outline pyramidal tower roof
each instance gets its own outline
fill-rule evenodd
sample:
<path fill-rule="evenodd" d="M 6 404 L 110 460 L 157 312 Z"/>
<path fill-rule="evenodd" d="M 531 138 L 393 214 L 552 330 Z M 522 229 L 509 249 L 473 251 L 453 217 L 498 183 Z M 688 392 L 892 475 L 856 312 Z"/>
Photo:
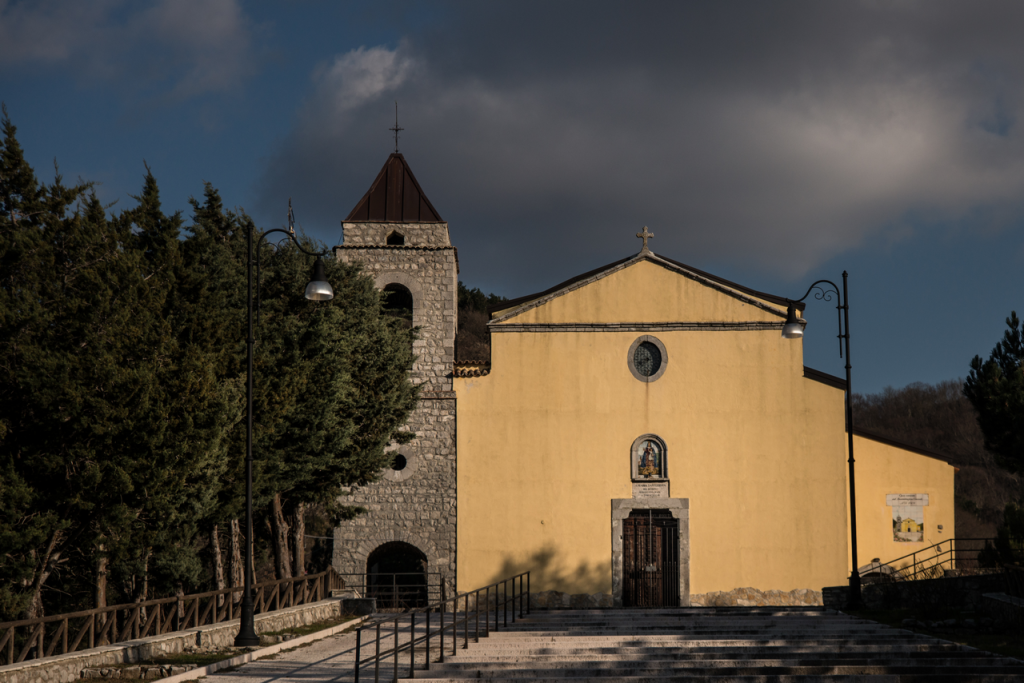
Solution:
<path fill-rule="evenodd" d="M 344 220 L 348 222 L 430 223 L 443 221 L 419 185 L 408 164 L 401 153 L 396 152 L 391 154 L 369 189 Z"/>

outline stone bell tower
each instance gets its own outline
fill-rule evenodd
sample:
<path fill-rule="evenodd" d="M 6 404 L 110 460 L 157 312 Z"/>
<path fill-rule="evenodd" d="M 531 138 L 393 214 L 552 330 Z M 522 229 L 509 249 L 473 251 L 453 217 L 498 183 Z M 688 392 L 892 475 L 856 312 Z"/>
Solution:
<path fill-rule="evenodd" d="M 395 459 L 379 481 L 353 490 L 346 502 L 366 508 L 368 512 L 335 528 L 333 566 L 340 573 L 363 574 L 405 572 L 420 566 L 428 572 L 431 598 L 436 600 L 437 572 L 450 588 L 454 586 L 456 566 L 456 402 L 452 379 L 457 319 L 458 254 L 450 242 L 448 228 L 426 196 L 401 153 L 391 154 L 369 189 L 343 221 L 343 244 L 335 248 L 338 261 L 361 264 L 378 289 L 389 293 L 388 308 L 420 330 L 413 347 L 415 358 L 410 380 L 421 387 L 418 403 L 405 425 L 416 436 L 409 444 L 394 447 Z"/>

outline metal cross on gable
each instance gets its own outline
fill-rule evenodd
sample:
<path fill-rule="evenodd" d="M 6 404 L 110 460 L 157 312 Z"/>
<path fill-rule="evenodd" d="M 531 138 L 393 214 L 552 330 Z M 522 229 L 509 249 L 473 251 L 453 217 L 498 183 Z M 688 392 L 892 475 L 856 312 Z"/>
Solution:
<path fill-rule="evenodd" d="M 643 239 L 643 250 L 648 250 L 648 246 L 647 242 L 649 238 L 653 238 L 655 234 L 648 232 L 647 226 L 644 226 L 642 232 L 636 234 L 636 237 Z"/>
<path fill-rule="evenodd" d="M 395 127 L 388 129 L 394 132 L 395 140 L 395 153 L 398 153 L 399 149 L 398 143 L 399 139 L 399 132 L 405 129 L 398 126 L 398 106 L 396 100 L 395 104 L 396 116 Z"/>

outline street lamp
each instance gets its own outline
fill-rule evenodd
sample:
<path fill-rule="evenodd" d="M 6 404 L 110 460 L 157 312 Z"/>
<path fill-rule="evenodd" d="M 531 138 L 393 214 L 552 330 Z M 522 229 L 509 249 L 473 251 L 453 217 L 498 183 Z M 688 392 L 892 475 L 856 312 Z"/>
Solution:
<path fill-rule="evenodd" d="M 253 381 L 253 352 L 254 344 L 253 321 L 253 263 L 257 268 L 257 291 L 259 287 L 259 248 L 268 235 L 277 232 L 283 233 L 302 252 L 315 258 L 311 280 L 305 288 L 305 298 L 316 301 L 332 300 L 334 292 L 326 277 L 322 258 L 329 250 L 318 253 L 311 252 L 302 247 L 296 238 L 292 221 L 291 205 L 289 201 L 289 230 L 273 229 L 263 234 L 257 244 L 256 259 L 253 255 L 252 244 L 253 225 L 249 223 L 247 241 L 248 258 L 247 263 L 248 289 L 247 302 L 248 306 L 247 363 L 247 420 L 246 443 L 246 534 L 244 569 L 244 590 L 240 618 L 240 629 L 234 641 L 235 647 L 254 647 L 259 645 L 259 639 L 254 629 L 254 607 L 252 595 L 253 558 L 252 483 Z"/>
<path fill-rule="evenodd" d="M 853 568 L 849 578 L 848 608 L 859 608 L 861 604 L 861 586 L 857 553 L 857 544 L 854 443 L 852 404 L 852 394 L 847 282 L 848 274 L 845 270 L 842 275 L 843 279 L 843 286 L 841 295 L 836 284 L 828 280 L 820 280 L 812 284 L 802 298 L 788 301 L 787 319 L 782 331 L 782 337 L 789 339 L 802 338 L 806 322 L 799 321 L 795 313 L 796 304 L 802 302 L 814 291 L 816 300 L 832 301 L 833 293 L 837 298 L 837 311 L 839 327 L 840 357 L 843 357 L 843 344 L 845 340 L 845 352 L 846 390 L 845 399 L 846 425 L 848 437 L 848 450 L 851 550 Z M 831 289 L 822 288 L 823 284 L 831 287 Z"/>

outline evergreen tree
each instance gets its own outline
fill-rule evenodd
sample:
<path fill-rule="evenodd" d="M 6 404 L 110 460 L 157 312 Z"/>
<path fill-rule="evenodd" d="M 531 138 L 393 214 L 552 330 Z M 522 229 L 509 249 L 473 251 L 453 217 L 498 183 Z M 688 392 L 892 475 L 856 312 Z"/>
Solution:
<path fill-rule="evenodd" d="M 305 301 L 303 294 L 312 266 L 312 259 L 289 244 L 266 255 L 262 307 L 256 359 L 256 433 L 254 449 L 258 479 L 258 503 L 270 520 L 276 568 L 279 578 L 301 570 L 303 553 L 302 532 L 304 506 L 323 505 L 335 519 L 347 512 L 338 502 L 344 487 L 373 480 L 390 461 L 383 451 L 390 442 L 409 439 L 398 430 L 415 404 L 415 393 L 407 375 L 412 365 L 411 343 L 413 332 L 382 311 L 382 296 L 356 266 L 344 266 L 329 258 L 325 263 L 327 275 L 336 293 L 330 302 Z M 289 529 L 295 533 L 289 550 Z"/>
<path fill-rule="evenodd" d="M 39 419 L 30 400 L 42 381 L 34 371 L 40 350 L 54 334 L 54 302 L 59 300 L 64 276 L 77 265 L 60 262 L 53 247 L 53 237 L 63 234 L 64 223 L 80 220 L 80 216 L 68 216 L 69 210 L 87 186 L 63 187 L 59 175 L 50 188 L 39 184 L 16 138 L 16 129 L 3 108 L 3 139 L 0 143 L 0 351 L 0 619 L 42 614 L 42 593 L 47 581 L 62 559 L 72 522 L 55 508 L 50 480 L 36 476 L 38 468 L 50 465 L 60 457 L 46 452 L 40 455 L 34 445 L 38 435 L 33 428 Z M 58 416 L 47 415 L 41 418 L 51 420 Z"/>
<path fill-rule="evenodd" d="M 1024 336 L 1021 329 L 1021 323 L 1015 311 L 1006 320 L 1008 328 L 985 362 L 978 355 L 971 361 L 971 369 L 963 388 L 964 393 L 978 412 L 978 422 L 984 435 L 986 448 L 996 455 L 1002 465 L 1012 471 L 1024 471 Z"/>
<path fill-rule="evenodd" d="M 4 112 L 0 150 L 0 621 L 196 589 L 206 579 L 199 556 L 217 526 L 239 518 L 244 500 L 246 241 L 252 220 L 224 209 L 219 194 L 207 184 L 202 202 L 192 201 L 193 221 L 184 231 L 181 216 L 164 214 L 156 180 L 148 168 L 135 206 L 111 219 L 87 184 L 65 188 L 59 175 L 50 186 L 40 184 L 17 143 L 16 131 Z M 399 429 L 415 402 L 415 391 L 408 379 L 413 331 L 382 313 L 382 297 L 358 268 L 327 259 L 327 272 L 338 296 L 331 302 L 308 302 L 302 297 L 312 260 L 288 244 L 263 248 L 263 306 L 256 359 L 256 501 L 258 513 L 293 530 L 291 563 L 287 532 L 276 537 L 280 573 L 303 572 L 303 509 L 314 504 L 336 518 L 355 513 L 338 502 L 346 486 L 371 481 L 389 461 L 383 450 L 391 442 L 409 439 Z"/>

